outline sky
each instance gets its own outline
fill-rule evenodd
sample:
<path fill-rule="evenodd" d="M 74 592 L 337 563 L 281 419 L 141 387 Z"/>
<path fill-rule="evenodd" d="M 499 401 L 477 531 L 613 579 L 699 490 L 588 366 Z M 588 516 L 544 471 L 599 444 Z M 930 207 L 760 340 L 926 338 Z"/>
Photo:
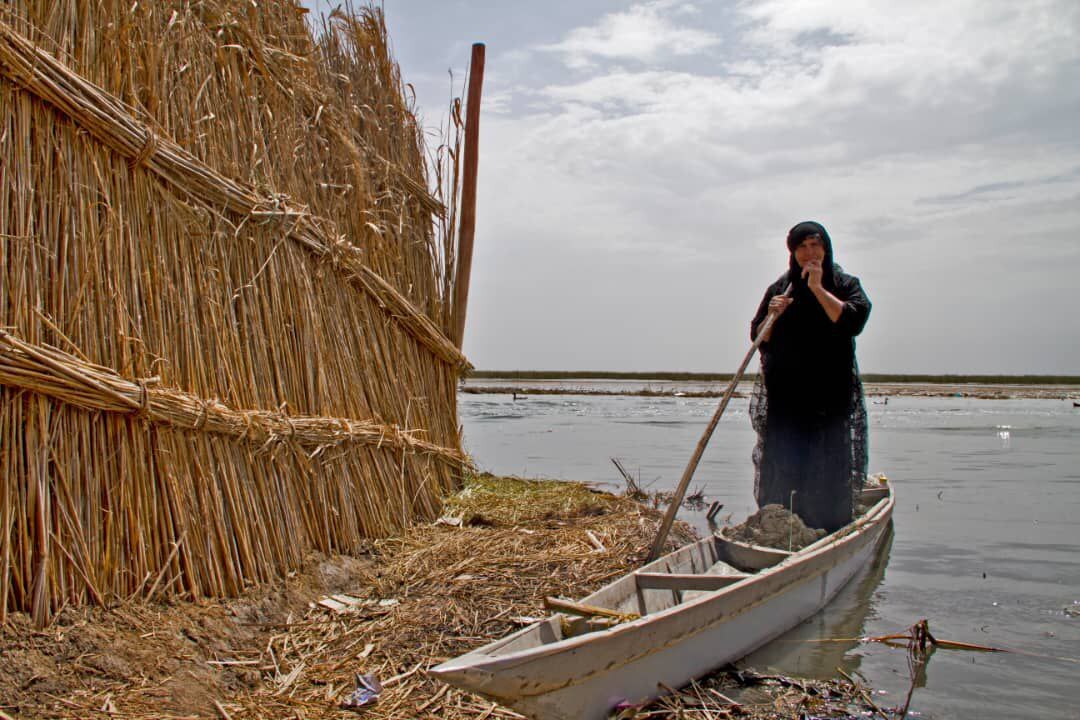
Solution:
<path fill-rule="evenodd" d="M 911 373 L 1080 374 L 1080 315 L 1074 290 L 1080 270 L 1080 4 L 1074 0 L 653 0 L 550 0 L 542 3 L 442 0 L 383 0 L 393 51 L 416 95 L 424 125 L 437 132 L 452 94 L 461 95 L 472 42 L 486 43 L 475 246 L 464 351 L 478 369 L 526 369 L 733 372 L 750 346 L 748 325 L 764 291 L 787 267 L 786 232 L 800 220 L 823 222 L 833 240 L 837 263 L 860 278 L 874 308 L 856 346 L 862 372 Z"/>

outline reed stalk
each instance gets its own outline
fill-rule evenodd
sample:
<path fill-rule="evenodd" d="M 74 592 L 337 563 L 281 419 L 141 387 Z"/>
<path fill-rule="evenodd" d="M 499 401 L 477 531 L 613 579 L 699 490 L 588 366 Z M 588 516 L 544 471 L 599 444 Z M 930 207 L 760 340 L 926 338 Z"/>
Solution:
<path fill-rule="evenodd" d="M 97 2 L 18 0 L 0 7 L 0 462 L 0 622 L 22 610 L 44 624 L 64 603 L 103 603 L 152 594 L 190 598 L 231 595 L 294 570 L 309 551 L 350 552 L 417 519 L 432 519 L 465 463 L 457 430 L 455 383 L 468 362 L 448 338 L 455 239 L 445 220 L 457 212 L 438 176 L 430 192 L 424 138 L 390 52 L 382 13 L 376 6 L 332 14 L 316 37 L 294 2 Z"/>

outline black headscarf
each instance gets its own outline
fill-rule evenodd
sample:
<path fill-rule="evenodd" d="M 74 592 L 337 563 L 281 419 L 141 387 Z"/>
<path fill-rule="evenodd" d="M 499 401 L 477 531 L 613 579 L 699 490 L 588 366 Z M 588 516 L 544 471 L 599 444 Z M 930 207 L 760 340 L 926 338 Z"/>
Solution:
<path fill-rule="evenodd" d="M 811 294 L 806 279 L 802 277 L 802 270 L 795 257 L 795 249 L 810 235 L 820 235 L 825 252 L 825 257 L 822 264 L 822 285 L 832 293 L 836 288 L 836 270 L 834 262 L 831 238 L 823 225 L 814 221 L 804 221 L 792 227 L 787 236 L 787 246 L 790 252 L 788 281 L 793 283 L 793 296 L 797 293 L 803 295 Z"/>

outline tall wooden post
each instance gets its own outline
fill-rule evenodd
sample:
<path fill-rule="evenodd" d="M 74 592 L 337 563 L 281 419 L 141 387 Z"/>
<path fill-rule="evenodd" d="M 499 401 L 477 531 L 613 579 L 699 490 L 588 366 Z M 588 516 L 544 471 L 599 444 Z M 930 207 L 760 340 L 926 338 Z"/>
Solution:
<path fill-rule="evenodd" d="M 485 44 L 476 42 L 472 47 L 466 113 L 463 177 L 458 253 L 453 302 L 453 340 L 460 350 L 463 343 L 474 240 L 477 185 L 480 105 L 485 56 Z"/>

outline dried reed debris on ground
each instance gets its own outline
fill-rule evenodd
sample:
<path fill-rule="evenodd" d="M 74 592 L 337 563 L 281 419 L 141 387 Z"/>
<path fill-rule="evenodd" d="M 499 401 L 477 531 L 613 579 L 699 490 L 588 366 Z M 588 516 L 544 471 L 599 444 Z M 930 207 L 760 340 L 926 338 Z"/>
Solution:
<path fill-rule="evenodd" d="M 368 711 L 373 718 L 513 716 L 488 702 L 429 681 L 423 670 L 445 659 L 510 632 L 531 617 L 545 615 L 541 602 L 546 595 L 581 596 L 642 562 L 658 523 L 659 513 L 627 499 L 594 492 L 578 484 L 483 477 L 473 479 L 446 506 L 462 524 L 432 523 L 371 545 L 371 554 L 364 560 L 322 560 L 275 589 L 266 586 L 234 602 L 164 607 L 136 603 L 111 609 L 67 609 L 47 631 L 35 631 L 20 613 L 3 630 L 0 667 L 31 664 L 33 671 L 17 676 L 0 670 L 0 697 L 21 717 L 106 717 L 99 712 L 106 700 L 120 716 L 215 715 L 215 699 L 232 718 L 352 717 L 340 707 L 356 687 L 356 673 L 374 673 L 385 687 L 377 704 Z M 348 601 L 336 610 L 316 602 L 322 595 L 336 595 Z M 691 539 L 685 526 L 673 543 Z M 89 633 L 95 641 L 78 640 Z"/>
<path fill-rule="evenodd" d="M 888 719 L 890 715 L 872 702 L 866 689 L 848 676 L 838 680 L 808 680 L 773 674 L 764 674 L 752 670 L 729 668 L 694 681 L 682 689 L 668 688 L 668 694 L 644 707 L 627 709 L 616 715 L 616 720 L 721 720 L 731 718 L 750 720 L 854 720 L 875 715 Z"/>
<path fill-rule="evenodd" d="M 0 632 L 0 710 L 22 717 L 77 718 L 228 717 L 237 720 L 356 718 L 356 710 L 345 707 L 358 688 L 357 675 L 371 675 L 383 685 L 378 701 L 363 707 L 364 718 L 514 718 L 516 713 L 428 678 L 425 670 L 445 659 L 494 640 L 545 614 L 542 603 L 547 594 L 578 598 L 641 564 L 659 525 L 660 513 L 626 498 L 597 493 L 580 484 L 483 476 L 470 479 L 463 491 L 448 500 L 446 519 L 370 545 L 370 553 L 362 558 L 311 558 L 304 571 L 276 587 L 264 586 L 234 601 L 201 605 L 124 605 L 111 609 L 68 609 L 45 631 L 36 630 L 20 614 Z M 794 717 L 793 707 L 823 715 L 823 707 L 839 708 L 846 696 L 842 685 L 728 673 L 706 679 L 646 707 L 624 711 L 624 718 Z M 692 540 L 688 527 L 676 524 L 672 545 Z M 738 695 L 737 687 L 758 686 L 751 694 Z"/>
<path fill-rule="evenodd" d="M 289 635 L 288 646 L 294 650 L 275 655 L 290 668 L 305 667 L 286 692 L 271 695 L 263 689 L 237 702 L 246 712 L 257 713 L 276 707 L 279 715 L 300 709 L 310 716 L 336 706 L 354 690 L 356 673 L 373 673 L 385 686 L 380 700 L 367 712 L 373 718 L 439 717 L 513 716 L 509 712 L 425 677 L 425 669 L 506 634 L 546 613 L 541 602 L 546 595 L 580 597 L 641 563 L 658 525 L 659 514 L 630 500 L 596 492 L 576 483 L 528 481 L 487 475 L 473 479 L 446 504 L 447 519 L 374 544 L 377 565 L 360 609 L 339 614 L 316 606 Z M 371 608 L 382 608 L 379 617 L 365 617 Z M 685 526 L 677 542 L 690 540 Z M 328 618 L 338 618 L 338 624 L 325 625 Z"/>
<path fill-rule="evenodd" d="M 306 613 L 309 605 L 326 593 L 337 593 L 355 587 L 369 561 L 343 556 L 329 558 L 311 555 L 302 571 L 280 585 L 255 588 L 236 600 L 208 603 L 151 604 L 144 602 L 122 603 L 109 608 L 68 606 L 45 628 L 36 628 L 25 613 L 12 613 L 0 630 L 0 710 L 21 718 L 55 718 L 216 716 L 213 702 L 261 685 L 267 672 L 262 656 L 276 626 Z"/>

